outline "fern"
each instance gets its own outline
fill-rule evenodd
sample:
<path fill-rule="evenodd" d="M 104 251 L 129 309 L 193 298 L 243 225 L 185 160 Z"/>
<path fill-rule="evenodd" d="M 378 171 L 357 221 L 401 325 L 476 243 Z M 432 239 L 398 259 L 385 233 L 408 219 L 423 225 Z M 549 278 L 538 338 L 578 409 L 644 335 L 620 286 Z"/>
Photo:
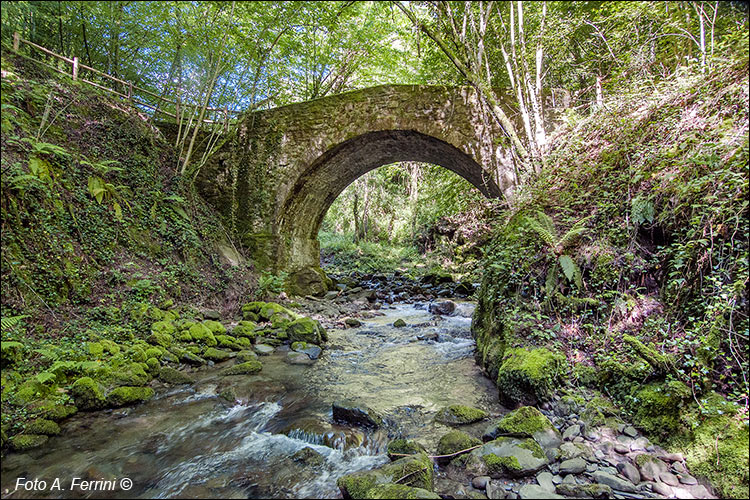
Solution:
<path fill-rule="evenodd" d="M 28 315 L 17 315 L 19 316 L 4 317 L 0 318 L 0 327 L 3 332 L 14 329 L 20 324 L 22 320 L 28 317 Z"/>
<path fill-rule="evenodd" d="M 582 277 L 580 269 L 577 265 L 569 255 L 561 255 L 558 260 L 563 271 L 568 281 L 575 282 L 576 286 L 580 289 L 582 288 Z"/>
<path fill-rule="evenodd" d="M 537 212 L 537 217 L 526 217 L 525 220 L 527 226 L 531 229 L 548 245 L 554 248 L 556 241 L 556 233 L 553 225 L 550 229 L 551 219 L 541 212 Z M 543 215 L 541 219 L 538 216 Z"/>

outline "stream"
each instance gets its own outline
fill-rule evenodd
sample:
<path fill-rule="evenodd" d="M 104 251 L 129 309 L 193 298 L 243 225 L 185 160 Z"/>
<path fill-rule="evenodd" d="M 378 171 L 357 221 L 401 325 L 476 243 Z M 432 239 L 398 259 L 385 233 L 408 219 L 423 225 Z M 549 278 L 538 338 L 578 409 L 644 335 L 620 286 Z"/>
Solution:
<path fill-rule="evenodd" d="M 335 481 L 342 475 L 389 462 L 385 452 L 389 440 L 401 437 L 415 439 L 433 451 L 440 436 L 450 429 L 432 421 L 437 409 L 454 403 L 475 406 L 496 415 L 505 411 L 497 402 L 497 389 L 481 372 L 473 360 L 474 343 L 470 333 L 472 303 L 459 303 L 455 317 L 438 317 L 427 312 L 426 305 L 397 304 L 382 308 L 383 315 L 363 321 L 361 327 L 329 331 L 330 339 L 320 359 L 310 366 L 287 364 L 284 346 L 261 358 L 263 369 L 258 375 L 221 377 L 217 372 L 231 361 L 191 373 L 198 381 L 190 386 L 157 386 L 155 399 L 136 407 L 77 415 L 63 424 L 61 436 L 51 438 L 43 449 L 8 455 L 2 462 L 2 491 L 5 498 L 95 497 L 100 498 L 341 498 Z M 335 401 L 349 401 L 372 408 L 384 417 L 385 425 L 375 431 L 334 423 L 330 405 Z M 68 490 L 73 480 L 112 481 L 112 491 L 107 490 L 108 482 L 97 491 Z M 16 490 L 17 478 L 46 480 L 46 489 Z M 293 455 L 307 446 L 319 453 L 314 464 Z M 218 396 L 230 386 L 236 396 L 234 403 Z M 408 326 L 398 328 L 391 326 L 400 317 Z M 122 487 L 123 478 L 133 483 L 129 490 Z M 57 477 L 61 490 L 51 490 Z"/>

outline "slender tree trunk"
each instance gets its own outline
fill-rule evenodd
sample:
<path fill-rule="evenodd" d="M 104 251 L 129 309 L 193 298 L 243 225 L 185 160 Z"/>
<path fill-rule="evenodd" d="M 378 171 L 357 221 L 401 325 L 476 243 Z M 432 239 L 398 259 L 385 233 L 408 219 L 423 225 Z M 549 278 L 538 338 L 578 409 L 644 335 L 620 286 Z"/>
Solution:
<path fill-rule="evenodd" d="M 86 23 L 83 10 L 83 7 L 79 5 L 79 9 L 81 17 L 82 32 L 84 45 L 88 63 L 89 66 L 93 66 L 92 64 L 86 32 Z"/>
<path fill-rule="evenodd" d="M 65 55 L 65 52 L 63 42 L 62 16 L 61 6 L 61 2 L 62 1 L 58 0 L 57 4 L 58 8 L 58 22 L 59 42 L 60 54 Z"/>

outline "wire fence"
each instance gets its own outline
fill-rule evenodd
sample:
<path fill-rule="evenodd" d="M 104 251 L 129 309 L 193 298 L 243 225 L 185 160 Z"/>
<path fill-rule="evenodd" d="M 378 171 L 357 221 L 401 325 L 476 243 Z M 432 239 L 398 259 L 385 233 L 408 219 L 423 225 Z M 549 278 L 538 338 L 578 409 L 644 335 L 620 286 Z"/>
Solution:
<path fill-rule="evenodd" d="M 134 107 L 141 106 L 152 110 L 153 119 L 160 114 L 173 119 L 179 125 L 186 120 L 190 122 L 196 122 L 202 108 L 200 104 L 188 103 L 171 99 L 143 88 L 82 63 L 78 57 L 70 58 L 56 53 L 44 47 L 22 38 L 18 32 L 14 32 L 13 39 L 13 51 L 21 57 L 39 64 L 59 73 L 70 76 L 75 81 L 80 81 L 122 98 L 125 102 Z M 238 117 L 239 112 L 226 108 L 214 108 L 206 107 L 201 125 L 212 127 L 219 125 L 226 132 L 231 122 Z M 41 52 L 63 63 L 54 64 L 23 54 L 20 49 L 22 44 Z M 70 65 L 70 70 L 64 70 L 59 67 Z M 108 87 L 105 82 L 113 82 L 113 88 Z M 95 78 L 100 79 L 101 84 L 91 80 Z M 168 111 L 165 106 L 169 107 L 173 112 Z"/>

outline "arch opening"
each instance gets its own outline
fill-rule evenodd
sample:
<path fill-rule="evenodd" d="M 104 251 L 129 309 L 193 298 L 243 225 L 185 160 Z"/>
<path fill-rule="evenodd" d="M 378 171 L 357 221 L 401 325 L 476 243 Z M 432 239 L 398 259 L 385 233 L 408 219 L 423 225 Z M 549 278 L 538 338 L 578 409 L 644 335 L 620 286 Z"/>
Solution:
<path fill-rule="evenodd" d="M 324 217 L 334 200 L 355 180 L 370 171 L 382 166 L 399 162 L 417 162 L 438 165 L 452 171 L 465 179 L 487 197 L 500 197 L 501 191 L 494 179 L 469 155 L 449 143 L 412 130 L 388 130 L 366 133 L 348 140 L 332 148 L 315 160 L 289 191 L 278 217 L 279 235 L 292 239 L 292 246 L 297 248 L 293 241 L 315 241 Z"/>

